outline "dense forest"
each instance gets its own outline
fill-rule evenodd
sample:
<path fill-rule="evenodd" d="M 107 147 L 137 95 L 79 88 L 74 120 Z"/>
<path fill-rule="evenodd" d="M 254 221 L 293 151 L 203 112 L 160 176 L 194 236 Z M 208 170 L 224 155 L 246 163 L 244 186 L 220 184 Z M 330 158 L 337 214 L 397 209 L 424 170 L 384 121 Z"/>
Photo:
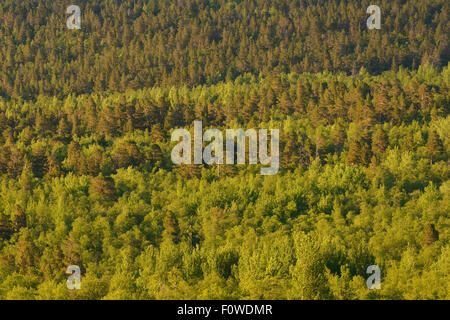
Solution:
<path fill-rule="evenodd" d="M 449 1 L 379 1 L 383 18 L 381 30 L 366 30 L 368 1 L 258 1 L 192 0 L 78 1 L 82 11 L 82 30 L 67 30 L 65 25 L 67 1 L 2 1 L 0 7 L 0 299 L 450 299 L 450 126 Z M 274 176 L 259 175 L 259 165 L 173 165 L 171 133 L 177 128 L 192 129 L 194 120 L 202 120 L 205 128 L 280 128 L 280 171 Z M 366 268 L 377 264 L 382 272 L 381 290 L 368 290 Z M 68 265 L 81 267 L 81 290 L 69 290 L 66 286 Z"/>
<path fill-rule="evenodd" d="M 437 67 L 446 66 L 450 57 L 449 36 L 450 32 L 449 21 L 450 3 L 446 0 L 388 0 L 376 1 L 382 10 L 382 28 L 376 31 L 367 29 L 366 22 L 368 15 L 365 9 L 372 3 L 368 0 L 357 1 L 343 0 L 320 1 L 316 0 L 136 0 L 131 1 L 113 0 L 76 0 L 82 11 L 82 29 L 69 31 L 66 26 L 66 8 L 72 3 L 68 1 L 42 0 L 4 0 L 0 6 L 0 53 L 1 77 L 0 96 L 30 99 L 40 94 L 61 96 L 105 91 L 123 91 L 155 86 L 216 84 L 221 81 L 230 81 L 245 73 L 268 75 L 283 73 L 315 73 L 324 71 L 357 74 L 363 66 L 372 74 L 396 69 L 400 66 L 417 69 L 419 65 L 429 63 Z"/>

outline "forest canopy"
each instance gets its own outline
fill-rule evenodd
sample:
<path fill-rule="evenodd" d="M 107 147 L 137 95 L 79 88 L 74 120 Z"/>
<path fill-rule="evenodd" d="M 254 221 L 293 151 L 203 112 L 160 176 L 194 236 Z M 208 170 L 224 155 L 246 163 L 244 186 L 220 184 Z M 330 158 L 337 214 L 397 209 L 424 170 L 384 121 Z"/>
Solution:
<path fill-rule="evenodd" d="M 315 73 L 324 71 L 357 74 L 363 66 L 372 75 L 388 70 L 396 71 L 400 66 L 416 69 L 422 64 L 428 63 L 440 68 L 446 66 L 450 56 L 449 39 L 450 30 L 449 21 L 450 3 L 445 0 L 385 0 L 376 2 L 382 10 L 382 28 L 376 31 L 367 29 L 366 22 L 368 15 L 365 9 L 372 3 L 368 0 L 359 1 L 339 0 L 322 1 L 312 0 L 271 0 L 267 1 L 187 0 L 170 1 L 150 0 L 123 1 L 119 0 L 79 0 L 75 2 L 81 9 L 82 30 L 68 30 L 66 25 L 68 1 L 40 0 L 5 0 L 0 5 L 0 63 L 1 69 L 0 96 L 33 99 L 38 95 L 63 96 L 108 90 L 121 91 L 155 86 L 216 84 L 221 81 L 230 81 L 245 73 L 268 75 L 284 73 Z"/>
<path fill-rule="evenodd" d="M 450 183 L 449 178 L 450 128 L 449 1 L 440 0 L 381 1 L 382 29 L 366 30 L 368 1 L 268 0 L 216 1 L 194 0 L 77 1 L 82 13 L 82 30 L 66 30 L 68 1 L 7 0 L 0 5 L 0 299 L 450 299 Z M 278 128 L 280 132 L 280 171 L 274 176 L 260 176 L 260 165 L 173 165 L 171 133 L 178 128 L 193 129 L 194 120 L 201 120 L 205 128 Z M 68 265 L 81 267 L 81 290 L 69 290 L 66 285 Z M 366 284 L 370 264 L 381 268 L 381 290 L 369 290 Z"/>
<path fill-rule="evenodd" d="M 449 182 L 448 157 L 450 140 L 449 129 L 449 67 L 440 72 L 429 66 L 412 72 L 405 70 L 373 77 L 364 72 L 356 77 L 329 74 L 303 75 L 292 74 L 266 79 L 248 75 L 214 86 L 155 88 L 119 93 L 72 96 L 63 99 L 39 97 L 36 102 L 0 101 L 0 114 L 2 133 L 0 196 L 0 298 L 158 299 L 187 298 L 345 299 L 368 298 L 421 299 L 448 298 L 449 256 Z M 207 126 L 223 127 L 254 126 L 282 128 L 280 150 L 281 172 L 271 177 L 261 177 L 252 166 L 174 166 L 170 160 L 170 132 L 174 127 L 192 125 L 192 119 L 202 119 Z M 374 292 L 365 288 L 366 266 L 376 264 L 383 270 L 382 290 Z M 72 292 L 65 287 L 65 267 L 73 264 L 82 267 L 82 289 Z"/>

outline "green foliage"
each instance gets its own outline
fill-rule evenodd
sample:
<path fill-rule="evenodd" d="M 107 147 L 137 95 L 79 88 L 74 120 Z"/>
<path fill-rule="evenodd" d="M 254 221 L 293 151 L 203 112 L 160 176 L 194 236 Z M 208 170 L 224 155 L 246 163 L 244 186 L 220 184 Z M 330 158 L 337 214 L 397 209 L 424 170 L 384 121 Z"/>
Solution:
<path fill-rule="evenodd" d="M 0 96 L 29 99 L 42 95 L 63 97 L 73 94 L 134 89 L 156 86 L 216 84 L 222 81 L 230 81 L 245 73 L 270 75 L 291 72 L 299 73 L 338 72 L 363 76 L 368 73 L 380 73 L 387 70 L 397 71 L 403 67 L 414 69 L 427 63 L 436 67 L 445 67 L 449 59 L 448 22 L 449 2 L 444 0 L 382 1 L 382 28 L 375 32 L 366 28 L 368 0 L 358 1 L 337 1 L 273 0 L 268 2 L 251 0 L 235 1 L 220 0 L 216 1 L 186 0 L 177 2 L 146 0 L 125 1 L 117 0 L 104 1 L 100 0 L 78 1 L 82 15 L 82 30 L 70 31 L 65 25 L 67 3 L 44 0 L 38 2 L 31 0 L 14 1 L 8 0 L 0 4 L 2 23 L 0 27 L 0 61 L 1 67 Z M 176 125 L 181 115 L 181 106 L 173 105 L 168 111 L 167 125 Z M 104 121 L 126 128 L 130 121 L 127 117 L 119 118 L 122 110 Z M 284 111 L 291 110 L 295 101 L 289 94 L 279 95 Z M 60 139 L 66 138 L 69 131 L 64 122 L 59 122 Z M 433 70 L 423 68 L 420 76 L 425 79 L 433 76 Z M 422 107 L 429 108 L 432 101 L 423 94 Z M 245 112 L 252 112 L 256 105 L 247 105 Z M 44 131 L 48 122 L 43 119 L 39 124 Z M 422 93 L 430 90 L 424 86 Z"/>
<path fill-rule="evenodd" d="M 67 8 L 54 1 L 7 1 L 0 4 L 0 76 L 0 299 L 450 299 L 450 281 L 450 189 L 448 160 L 450 149 L 450 67 L 448 63 L 448 1 L 383 1 L 383 11 L 397 14 L 383 16 L 383 28 L 375 34 L 359 27 L 366 22 L 368 1 L 215 1 L 81 1 L 83 30 L 63 33 L 58 22 Z M 174 165 L 171 160 L 171 132 L 178 127 L 191 128 L 195 119 L 202 120 L 205 128 L 280 128 L 280 172 L 275 176 L 260 176 L 258 165 Z M 376 263 L 382 270 L 381 290 L 368 290 L 366 268 Z M 67 266 L 79 265 L 82 274 L 80 291 L 66 289 Z"/>
<path fill-rule="evenodd" d="M 414 88 L 419 73 L 402 72 L 374 77 L 364 74 L 365 80 L 337 75 L 284 75 L 275 80 L 242 77 L 239 81 L 208 87 L 159 89 L 155 88 L 118 94 L 75 96 L 62 100 L 41 98 L 21 108 L 16 101 L 1 102 L 6 128 L 2 141 L 4 150 L 0 183 L 0 297 L 4 299 L 369 299 L 385 298 L 406 299 L 448 299 L 449 194 L 448 147 L 448 116 L 442 103 L 448 99 L 448 88 L 436 78 L 426 80 L 437 84 L 432 95 L 434 114 L 422 109 Z M 257 176 L 253 167 L 223 165 L 219 168 L 203 165 L 176 167 L 170 161 L 171 141 L 161 128 L 172 126 L 163 116 L 156 121 L 150 116 L 154 109 L 182 101 L 188 105 L 213 105 L 227 113 L 225 104 L 231 97 L 261 107 L 265 104 L 263 91 L 274 90 L 273 114 L 261 127 L 283 128 L 281 139 L 281 171 L 275 176 Z M 412 120 L 397 121 L 396 114 L 402 112 L 401 105 L 393 105 L 378 121 L 370 106 L 378 103 L 376 93 L 381 83 L 401 91 L 407 104 L 415 105 Z M 248 126 L 261 120 L 259 111 L 241 118 L 241 108 L 226 118 L 205 114 L 207 124 L 222 127 Z M 127 106 L 131 103 L 142 111 L 130 114 L 131 128 L 111 127 L 100 119 L 111 117 L 115 105 Z M 65 269 L 72 264 L 80 265 L 82 272 L 82 290 L 70 292 L 65 286 Z M 366 267 L 374 263 L 382 268 L 382 289 L 376 292 L 366 289 Z M 26 124 L 37 114 L 49 118 L 52 106 L 64 106 L 45 132 Z M 285 113 L 281 97 L 288 93 L 292 101 L 308 101 L 304 108 L 295 104 Z M 77 126 L 77 134 L 61 138 L 61 119 L 70 128 Z M 195 110 L 185 107 L 183 119 L 196 119 Z M 308 112 L 318 105 L 323 109 L 319 115 Z M 364 114 L 357 108 L 371 100 Z M 297 90 L 310 92 L 310 97 L 296 95 Z M 336 103 L 341 99 L 351 106 L 347 109 Z M 28 144 L 23 142 L 24 132 L 32 137 Z M 360 100 L 361 89 L 367 102 Z M 396 97 L 387 95 L 388 101 Z"/>

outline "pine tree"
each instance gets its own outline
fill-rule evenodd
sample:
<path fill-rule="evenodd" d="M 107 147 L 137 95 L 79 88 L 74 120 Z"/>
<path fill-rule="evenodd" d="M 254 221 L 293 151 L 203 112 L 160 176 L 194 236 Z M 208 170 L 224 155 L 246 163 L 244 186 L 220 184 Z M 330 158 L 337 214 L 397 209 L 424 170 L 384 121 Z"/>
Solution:
<path fill-rule="evenodd" d="M 0 238 L 3 239 L 9 239 L 13 233 L 13 228 L 10 220 L 6 215 L 0 214 Z"/>
<path fill-rule="evenodd" d="M 101 202 L 106 201 L 115 201 L 117 198 L 117 193 L 115 187 L 114 180 L 109 177 L 105 177 L 101 174 L 92 180 L 89 189 L 89 194 L 93 196 L 94 199 Z"/>
<path fill-rule="evenodd" d="M 77 141 L 71 141 L 68 147 L 68 151 L 67 160 L 70 165 L 71 169 L 73 169 L 75 173 L 80 175 L 84 173 L 85 173 L 85 166 L 86 168 L 85 161 L 86 161 L 80 145 Z"/>
<path fill-rule="evenodd" d="M 130 166 L 138 167 L 142 163 L 143 157 L 140 151 L 135 142 L 125 142 L 116 148 L 112 155 L 115 162 L 116 169 L 121 168 L 126 168 Z"/>
<path fill-rule="evenodd" d="M 300 145 L 298 144 L 297 137 L 293 131 L 290 131 L 286 136 L 286 143 L 283 152 L 282 163 L 283 167 L 288 168 L 295 168 L 300 164 L 299 151 Z"/>
<path fill-rule="evenodd" d="M 372 141 L 372 151 L 375 156 L 379 157 L 383 154 L 386 149 L 388 145 L 388 139 L 387 135 L 383 129 L 379 128 L 375 133 L 373 136 Z"/>
<path fill-rule="evenodd" d="M 63 260 L 65 265 L 69 266 L 70 265 L 76 265 L 80 267 L 82 266 L 81 254 L 82 254 L 79 241 L 71 234 L 70 234 L 66 241 L 63 242 L 62 247 L 64 258 Z"/>
<path fill-rule="evenodd" d="M 443 145 L 441 140 L 438 134 L 434 131 L 432 131 L 428 138 L 427 145 L 426 145 L 428 153 L 429 153 L 430 161 L 433 162 L 433 159 L 439 159 L 440 157 L 443 153 Z"/>
<path fill-rule="evenodd" d="M 71 129 L 66 119 L 64 118 L 65 117 L 61 118 L 59 122 L 57 131 L 58 135 L 58 139 L 59 138 L 63 141 L 69 141 L 71 136 Z"/>
<path fill-rule="evenodd" d="M 149 160 L 152 166 L 154 166 L 158 163 L 161 163 L 163 160 L 163 155 L 160 147 L 156 144 L 152 144 L 151 148 L 150 153 L 148 156 L 148 160 Z"/>
<path fill-rule="evenodd" d="M 39 146 L 33 151 L 32 158 L 32 169 L 33 173 L 36 177 L 41 178 L 44 176 L 47 171 L 48 167 L 48 162 L 45 148 L 43 146 Z"/>
<path fill-rule="evenodd" d="M 21 207 L 17 205 L 16 207 L 16 211 L 14 217 L 14 225 L 13 223 L 14 230 L 15 232 L 19 232 L 21 228 L 23 228 L 27 227 L 27 224 L 26 217 L 25 213 Z"/>
<path fill-rule="evenodd" d="M 428 246 L 435 242 L 439 239 L 439 234 L 437 230 L 435 228 L 434 224 L 427 224 L 425 227 L 423 235 L 423 240 L 425 245 Z"/>
<path fill-rule="evenodd" d="M 31 168 L 31 164 L 26 159 L 23 167 L 21 176 L 20 181 L 22 188 L 22 190 L 26 193 L 30 193 L 32 190 L 32 185 L 33 173 Z"/>
<path fill-rule="evenodd" d="M 337 153 L 341 150 L 344 145 L 347 135 L 343 126 L 339 124 L 336 124 L 336 126 L 332 132 L 332 136 L 334 147 L 335 152 Z"/>
<path fill-rule="evenodd" d="M 175 216 L 172 212 L 168 212 L 165 217 L 163 222 L 164 230 L 164 236 L 168 239 L 175 243 L 178 243 L 179 239 L 179 235 L 180 231 L 179 227 L 178 222 Z"/>
<path fill-rule="evenodd" d="M 356 140 L 354 140 L 350 142 L 347 157 L 347 162 L 350 164 L 357 164 L 361 162 L 361 156 L 362 150 L 360 142 Z"/>

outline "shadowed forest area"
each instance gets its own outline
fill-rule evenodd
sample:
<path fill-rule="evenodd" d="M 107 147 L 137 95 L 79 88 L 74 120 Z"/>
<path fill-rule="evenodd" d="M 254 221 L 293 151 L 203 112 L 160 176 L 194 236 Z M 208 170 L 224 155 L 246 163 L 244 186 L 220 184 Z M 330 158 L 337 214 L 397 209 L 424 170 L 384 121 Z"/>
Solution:
<path fill-rule="evenodd" d="M 450 299 L 450 185 L 449 176 L 450 128 L 449 2 L 442 0 L 381 1 L 381 30 L 366 30 L 368 1 L 255 1 L 195 0 L 77 1 L 82 13 L 82 30 L 67 30 L 67 1 L 4 1 L 0 5 L 0 299 Z M 280 171 L 274 176 L 260 176 L 260 165 L 173 165 L 171 133 L 177 128 L 192 129 L 194 120 L 202 120 L 205 128 L 280 128 Z M 69 290 L 66 286 L 68 265 L 81 267 L 81 290 Z M 366 268 L 378 264 L 382 274 L 380 290 L 368 290 Z"/>

